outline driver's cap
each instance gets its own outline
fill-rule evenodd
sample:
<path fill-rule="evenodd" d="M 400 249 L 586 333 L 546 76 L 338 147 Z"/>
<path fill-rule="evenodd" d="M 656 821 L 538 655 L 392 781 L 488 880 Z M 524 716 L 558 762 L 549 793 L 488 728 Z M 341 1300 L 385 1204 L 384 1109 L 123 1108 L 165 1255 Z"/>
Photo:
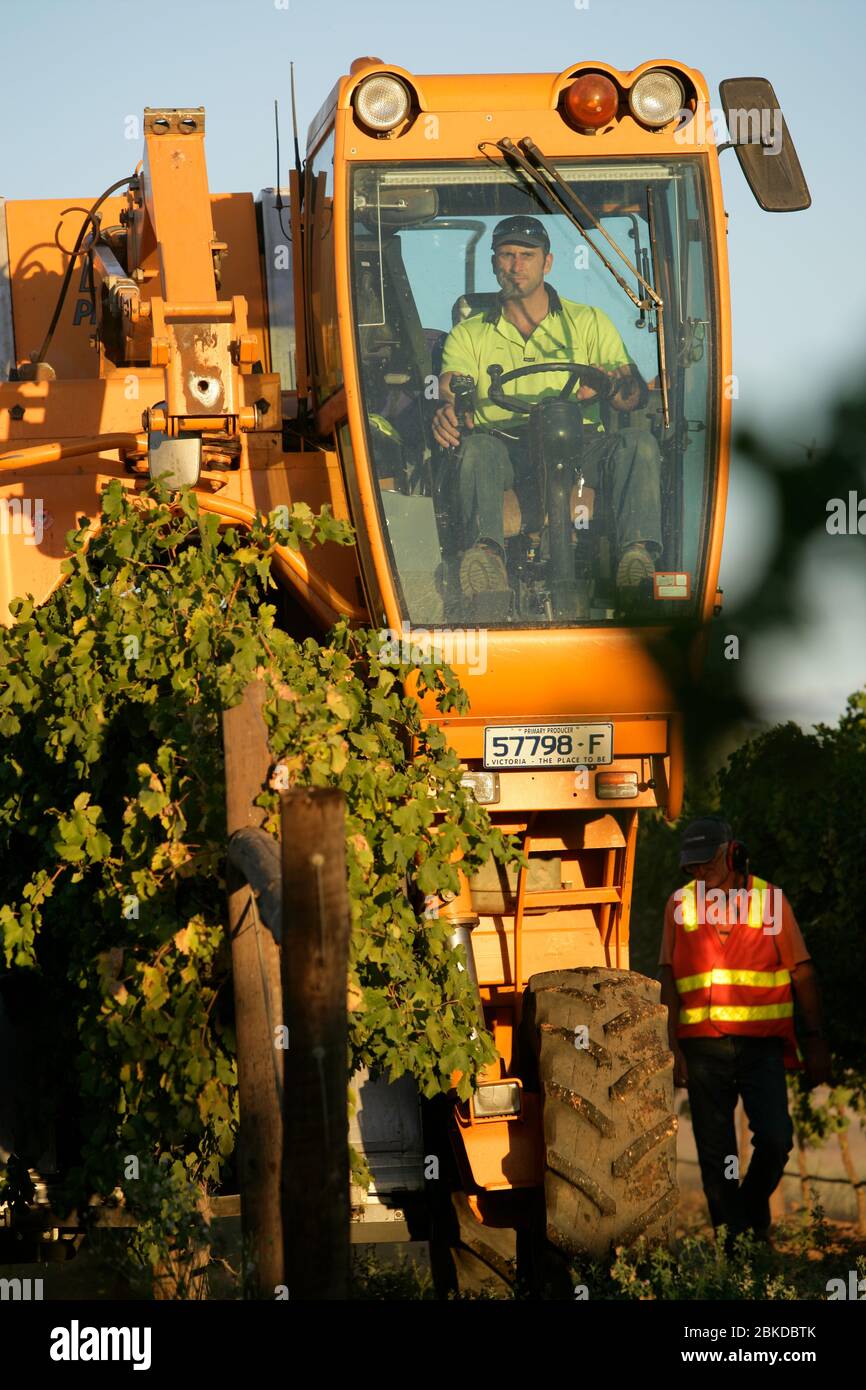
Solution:
<path fill-rule="evenodd" d="M 510 243 L 543 248 L 547 253 L 550 248 L 550 241 L 544 226 L 537 218 L 526 216 L 512 216 L 499 222 L 493 230 L 492 237 L 492 246 L 494 250 L 501 244 Z"/>

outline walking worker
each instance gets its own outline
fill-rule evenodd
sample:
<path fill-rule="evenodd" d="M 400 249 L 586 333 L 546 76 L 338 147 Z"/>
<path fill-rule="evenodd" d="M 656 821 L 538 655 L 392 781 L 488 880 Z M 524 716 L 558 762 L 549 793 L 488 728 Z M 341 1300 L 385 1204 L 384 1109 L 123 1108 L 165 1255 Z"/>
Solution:
<path fill-rule="evenodd" d="M 769 1241 L 770 1197 L 780 1181 L 794 1140 L 788 1108 L 786 1069 L 803 1069 L 809 1088 L 830 1080 L 830 1058 L 822 1027 L 821 1004 L 816 974 L 794 914 L 782 890 L 750 873 L 745 847 L 735 840 L 731 826 L 719 817 L 706 817 L 690 823 L 682 836 L 680 862 L 691 880 L 671 895 L 666 906 L 659 962 L 662 1000 L 669 1010 L 669 1039 L 674 1058 L 674 1083 L 687 1089 L 704 1190 L 714 1228 L 727 1227 L 729 1249 L 735 1234 L 748 1230 Z M 739 1180 L 734 1112 L 741 1096 L 752 1134 L 752 1156 L 742 1184 Z M 794 1028 L 794 993 L 803 1015 L 802 1052 Z"/>

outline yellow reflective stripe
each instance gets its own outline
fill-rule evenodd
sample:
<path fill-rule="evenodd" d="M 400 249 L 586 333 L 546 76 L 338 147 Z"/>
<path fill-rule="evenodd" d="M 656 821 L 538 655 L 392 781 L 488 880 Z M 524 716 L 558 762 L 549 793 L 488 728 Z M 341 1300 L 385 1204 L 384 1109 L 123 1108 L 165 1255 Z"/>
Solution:
<path fill-rule="evenodd" d="M 724 1022 L 737 1022 L 760 1021 L 793 1017 L 793 1002 L 776 1004 L 755 1006 L 711 1006 L 681 1010 L 679 1014 L 679 1023 L 683 1025 L 692 1025 L 706 1020 Z"/>
<path fill-rule="evenodd" d="M 675 983 L 678 993 L 684 993 L 700 988 L 706 988 L 710 986 L 713 980 L 713 972 L 709 971 L 704 973 L 676 979 Z"/>
<path fill-rule="evenodd" d="M 774 972 L 762 972 L 742 970 L 713 970 L 712 975 L 712 983 L 722 985 L 743 985 L 759 988 L 774 988 L 789 984 L 791 980 L 790 972 L 785 968 Z"/>
<path fill-rule="evenodd" d="M 756 988 L 776 988 L 790 983 L 791 977 L 787 968 L 772 972 L 761 972 L 745 970 L 729 970 L 717 968 L 707 972 L 677 979 L 675 983 L 679 994 L 700 988 L 707 988 L 713 985 L 743 985 Z"/>
<path fill-rule="evenodd" d="M 748 918 L 748 925 L 753 928 L 762 928 L 763 922 L 764 892 L 767 888 L 767 881 L 753 875 L 752 880 L 752 887 L 749 891 Z"/>
<path fill-rule="evenodd" d="M 694 880 L 683 886 L 680 903 L 682 912 L 682 924 L 685 931 L 693 931 L 698 927 L 696 903 L 696 884 Z"/>

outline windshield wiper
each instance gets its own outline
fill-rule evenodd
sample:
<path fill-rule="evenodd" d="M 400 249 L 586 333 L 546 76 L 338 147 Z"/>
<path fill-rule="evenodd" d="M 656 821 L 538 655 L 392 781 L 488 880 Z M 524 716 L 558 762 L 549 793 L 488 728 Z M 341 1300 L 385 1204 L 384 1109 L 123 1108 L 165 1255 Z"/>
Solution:
<path fill-rule="evenodd" d="M 636 266 L 644 277 L 648 277 L 648 264 L 647 255 L 641 244 L 639 222 L 637 215 L 633 212 L 625 212 L 621 214 L 632 223 L 629 233 L 635 245 L 634 257 Z M 645 307 L 641 307 L 640 315 L 636 322 L 636 327 L 643 328 L 647 326 L 647 316 Z M 638 290 L 640 290 L 640 282 L 638 282 Z"/>
<path fill-rule="evenodd" d="M 668 391 L 665 373 L 664 322 L 664 305 L 661 297 L 637 267 L 610 236 L 591 211 L 564 181 L 530 137 L 525 137 L 516 145 L 508 136 L 494 143 L 505 156 L 513 160 L 546 194 L 549 200 L 568 218 L 635 306 L 643 312 L 651 308 L 655 310 L 658 342 L 657 350 L 659 383 L 661 393 L 663 422 L 666 429 L 670 423 Z M 629 269 L 645 292 L 646 298 L 640 299 L 589 235 L 580 218 L 585 218 L 605 239 Z M 655 264 L 655 243 L 650 192 L 648 187 L 648 219 L 650 242 Z"/>
<path fill-rule="evenodd" d="M 663 421 L 666 428 L 669 424 L 669 408 L 666 375 L 666 363 L 663 312 L 661 300 L 656 304 L 656 324 L 660 390 L 662 398 Z M 653 267 L 658 264 L 655 228 L 655 209 L 652 186 L 647 184 L 647 206 L 648 234 Z"/>

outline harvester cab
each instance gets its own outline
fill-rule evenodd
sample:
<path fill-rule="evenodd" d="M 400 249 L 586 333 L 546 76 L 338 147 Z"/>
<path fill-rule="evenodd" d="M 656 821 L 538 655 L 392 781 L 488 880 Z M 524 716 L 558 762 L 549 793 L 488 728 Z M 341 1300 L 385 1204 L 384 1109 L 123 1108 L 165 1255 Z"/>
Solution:
<path fill-rule="evenodd" d="M 338 392 L 335 352 L 315 300 L 346 297 L 352 328 L 344 389 L 355 467 L 367 471 L 385 545 L 376 585 L 386 610 L 419 627 L 488 625 L 518 631 L 570 629 L 570 651 L 588 626 L 611 633 L 640 621 L 657 624 L 713 611 L 724 509 L 730 378 L 723 209 L 707 96 L 700 76 L 677 65 L 648 64 L 627 76 L 599 65 L 549 79 L 507 78 L 507 109 L 496 111 L 484 86 L 472 78 L 421 78 L 361 61 L 326 119 L 311 130 L 310 164 L 315 188 L 333 177 L 335 192 L 312 199 L 306 215 L 342 223 L 346 254 L 329 295 L 314 285 L 310 334 L 316 352 L 310 385 L 317 412 Z M 523 224 L 538 231 L 548 313 L 525 327 L 509 309 L 521 282 L 498 264 L 493 243 L 500 227 L 514 226 L 513 242 L 527 247 Z M 474 432 L 467 464 L 468 427 L 458 448 L 438 443 L 434 417 L 452 378 L 460 384 L 459 416 Z M 481 525 L 505 564 L 481 589 L 467 560 Z M 634 583 L 617 583 L 623 550 L 641 541 L 651 560 Z M 749 90 L 760 139 L 769 113 L 782 129 L 773 92 Z M 783 192 L 791 206 L 791 147 Z"/>

